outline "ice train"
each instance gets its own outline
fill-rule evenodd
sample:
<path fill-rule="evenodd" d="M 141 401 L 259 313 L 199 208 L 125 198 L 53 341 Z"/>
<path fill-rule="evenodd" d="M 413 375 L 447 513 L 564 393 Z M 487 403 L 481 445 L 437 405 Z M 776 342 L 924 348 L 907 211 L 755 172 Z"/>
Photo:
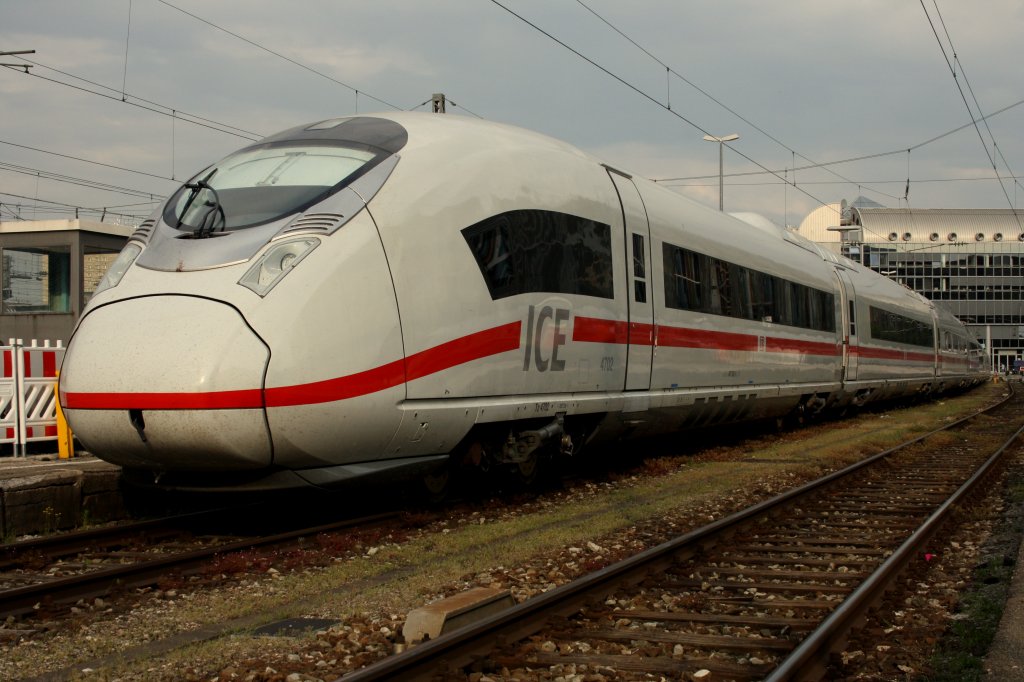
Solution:
<path fill-rule="evenodd" d="M 329 487 L 366 476 L 419 476 L 438 481 L 449 462 L 505 467 L 528 478 L 544 452 L 574 453 L 587 443 L 949 390 L 982 380 L 983 351 L 957 319 L 905 288 L 783 229 L 747 224 L 589 156 L 567 144 L 510 126 L 444 115 L 401 113 L 331 119 L 297 127 L 257 142 L 200 171 L 134 232 L 80 318 L 60 374 L 60 400 L 74 432 L 86 448 L 138 480 L 181 489 Z"/>

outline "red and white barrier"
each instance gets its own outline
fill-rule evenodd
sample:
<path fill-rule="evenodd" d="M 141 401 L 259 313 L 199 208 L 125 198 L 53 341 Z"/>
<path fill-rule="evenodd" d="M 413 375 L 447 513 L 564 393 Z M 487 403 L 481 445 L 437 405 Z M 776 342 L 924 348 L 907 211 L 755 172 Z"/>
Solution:
<path fill-rule="evenodd" d="M 16 405 L 15 397 L 17 390 L 15 363 L 15 354 L 12 342 L 11 346 L 0 346 L 0 388 L 0 445 L 8 443 L 16 443 L 18 430 L 18 412 Z"/>
<path fill-rule="evenodd" d="M 21 339 L 10 339 L 8 346 L 0 346 L 0 422 L 0 444 L 12 443 L 16 452 L 19 448 L 24 455 L 26 443 L 56 439 L 58 435 L 54 384 L 65 350 L 59 341 L 53 347 L 48 340 L 41 345 L 35 340 L 26 346 Z"/>

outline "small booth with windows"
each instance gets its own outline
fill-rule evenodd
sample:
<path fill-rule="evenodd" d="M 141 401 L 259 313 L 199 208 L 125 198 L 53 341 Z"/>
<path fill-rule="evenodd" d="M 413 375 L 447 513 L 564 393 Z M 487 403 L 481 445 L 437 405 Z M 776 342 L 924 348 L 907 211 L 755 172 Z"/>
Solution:
<path fill-rule="evenodd" d="M 86 220 L 69 220 L 21 221 L 0 222 L 0 344 L 12 339 L 59 341 L 66 345 L 82 310 L 111 263 L 125 244 L 133 227 Z"/>

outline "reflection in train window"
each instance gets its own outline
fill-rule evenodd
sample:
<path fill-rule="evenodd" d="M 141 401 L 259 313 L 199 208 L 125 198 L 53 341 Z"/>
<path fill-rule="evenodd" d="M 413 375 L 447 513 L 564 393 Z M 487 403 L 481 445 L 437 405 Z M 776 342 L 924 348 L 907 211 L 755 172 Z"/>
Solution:
<path fill-rule="evenodd" d="M 773 323 L 827 332 L 835 332 L 835 301 L 834 294 L 669 244 L 663 243 L 665 287 L 665 305 L 670 308 Z"/>
<path fill-rule="evenodd" d="M 932 325 L 912 318 L 873 306 L 870 306 L 870 316 L 871 334 L 872 338 L 931 348 L 934 342 Z"/>
<path fill-rule="evenodd" d="M 567 214 L 540 210 L 516 210 L 493 216 L 461 231 L 473 253 L 493 300 L 530 292 L 545 292 L 582 295 L 614 299 L 611 235 L 610 225 Z"/>

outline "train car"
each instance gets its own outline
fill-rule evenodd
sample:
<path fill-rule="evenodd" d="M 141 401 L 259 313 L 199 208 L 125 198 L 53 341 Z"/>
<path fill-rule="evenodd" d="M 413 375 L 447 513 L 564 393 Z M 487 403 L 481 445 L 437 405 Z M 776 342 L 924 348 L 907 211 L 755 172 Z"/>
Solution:
<path fill-rule="evenodd" d="M 508 468 L 528 480 L 545 453 L 576 454 L 586 443 L 941 391 L 981 380 L 977 345 L 958 321 L 908 290 L 783 229 L 747 224 L 593 158 L 567 144 L 514 127 L 448 116 L 404 113 L 331 119 L 293 128 L 246 147 L 196 174 L 137 229 L 87 306 L 67 349 L 60 380 L 60 402 L 77 437 L 95 455 L 123 466 L 128 477 L 171 488 L 216 490 L 327 487 L 370 476 L 417 476 L 439 486 L 451 463 Z"/>

